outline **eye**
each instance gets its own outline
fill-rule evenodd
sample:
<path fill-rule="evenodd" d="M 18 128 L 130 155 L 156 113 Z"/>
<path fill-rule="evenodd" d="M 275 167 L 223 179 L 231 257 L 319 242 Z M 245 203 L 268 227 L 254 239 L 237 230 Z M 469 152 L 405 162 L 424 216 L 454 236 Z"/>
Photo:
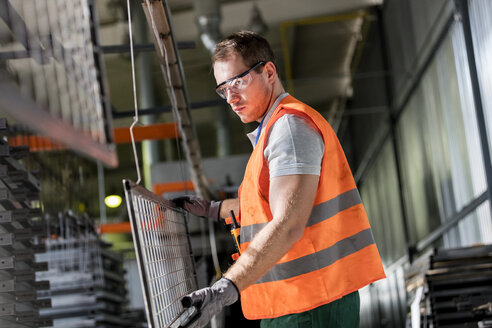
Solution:
<path fill-rule="evenodd" d="M 231 82 L 231 87 L 236 88 L 240 88 L 242 86 L 243 82 L 244 81 L 240 78 L 238 78 L 232 81 Z"/>

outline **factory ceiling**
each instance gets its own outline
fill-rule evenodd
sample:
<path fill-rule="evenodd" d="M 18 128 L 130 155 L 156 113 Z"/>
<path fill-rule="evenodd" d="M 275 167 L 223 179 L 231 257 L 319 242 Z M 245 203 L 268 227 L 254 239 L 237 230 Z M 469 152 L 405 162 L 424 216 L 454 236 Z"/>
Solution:
<path fill-rule="evenodd" d="M 251 1 L 226 0 L 220 2 L 220 32 L 223 37 L 237 30 L 250 29 L 253 11 L 255 6 L 267 28 L 262 34 L 271 42 L 278 60 L 280 73 L 286 87 L 299 98 L 314 105 L 322 106 L 322 110 L 330 108 L 334 99 L 351 97 L 351 71 L 357 47 L 363 39 L 363 26 L 365 10 L 372 5 L 380 4 L 383 0 L 349 0 L 345 1 L 329 0 L 309 0 L 301 2 L 294 0 L 273 0 Z M 214 82 L 210 64 L 210 55 L 201 43 L 196 11 L 192 0 L 173 0 L 167 2 L 170 8 L 173 31 L 177 42 L 195 42 L 194 48 L 181 50 L 181 55 L 191 101 L 199 101 L 218 100 L 213 91 Z M 96 0 L 100 23 L 101 45 L 111 45 L 128 43 L 128 35 L 125 14 L 125 2 L 113 0 Z M 118 110 L 129 110 L 132 106 L 119 90 L 127 90 L 130 82 L 128 54 L 118 56 L 114 55 L 106 55 L 113 105 Z M 154 81 L 158 85 L 163 82 L 159 77 L 158 69 L 152 69 Z M 134 20 L 133 32 L 138 28 L 138 22 Z M 133 7 L 134 13 L 142 9 L 137 5 Z M 132 94 L 125 91 L 126 96 Z"/>

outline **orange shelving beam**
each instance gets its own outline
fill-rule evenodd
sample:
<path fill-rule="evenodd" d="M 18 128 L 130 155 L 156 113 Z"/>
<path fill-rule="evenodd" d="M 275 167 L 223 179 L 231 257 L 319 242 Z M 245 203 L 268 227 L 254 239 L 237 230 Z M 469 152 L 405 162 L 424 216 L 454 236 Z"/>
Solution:
<path fill-rule="evenodd" d="M 131 223 L 128 221 L 124 222 L 110 223 L 105 224 L 101 224 L 98 228 L 98 230 L 99 234 L 112 233 L 131 233 Z"/>
<path fill-rule="evenodd" d="M 171 182 L 159 183 L 153 184 L 153 192 L 157 195 L 161 196 L 163 193 L 170 192 L 177 192 L 189 190 L 194 190 L 194 184 L 190 181 L 179 181 L 175 182 Z"/>
<path fill-rule="evenodd" d="M 49 151 L 54 150 L 59 150 L 66 149 L 65 146 L 47 137 L 32 135 L 26 135 L 24 136 L 17 136 L 8 138 L 8 142 L 10 146 L 25 146 L 25 145 L 29 146 L 29 150 L 33 152 Z"/>
<path fill-rule="evenodd" d="M 134 137 L 136 142 L 147 140 L 154 140 L 175 139 L 176 137 L 180 137 L 179 131 L 174 123 L 162 123 L 151 125 L 134 127 Z M 32 135 L 21 136 L 9 137 L 9 146 L 29 146 L 30 151 L 35 152 L 59 150 L 66 149 L 67 147 L 44 136 Z M 114 143 L 119 144 L 131 142 L 129 127 L 122 127 L 113 129 L 114 135 Z"/>
<path fill-rule="evenodd" d="M 146 140 L 155 140 L 174 139 L 180 135 L 175 123 L 163 123 L 159 124 L 155 124 L 146 126 L 137 126 L 133 128 L 134 137 L 136 142 Z M 114 139 L 116 144 L 125 143 L 131 142 L 130 132 L 129 127 L 114 128 Z"/>

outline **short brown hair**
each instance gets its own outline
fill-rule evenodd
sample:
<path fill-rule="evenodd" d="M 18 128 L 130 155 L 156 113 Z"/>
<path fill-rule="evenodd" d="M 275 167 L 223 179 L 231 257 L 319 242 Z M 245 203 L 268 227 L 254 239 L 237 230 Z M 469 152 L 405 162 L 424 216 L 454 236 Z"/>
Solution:
<path fill-rule="evenodd" d="M 241 31 L 230 35 L 217 44 L 214 52 L 212 56 L 212 65 L 217 61 L 225 60 L 234 54 L 240 55 L 243 59 L 246 66 L 252 66 L 261 61 L 266 62 L 271 61 L 277 67 L 274 54 L 267 40 L 258 34 L 250 31 Z"/>

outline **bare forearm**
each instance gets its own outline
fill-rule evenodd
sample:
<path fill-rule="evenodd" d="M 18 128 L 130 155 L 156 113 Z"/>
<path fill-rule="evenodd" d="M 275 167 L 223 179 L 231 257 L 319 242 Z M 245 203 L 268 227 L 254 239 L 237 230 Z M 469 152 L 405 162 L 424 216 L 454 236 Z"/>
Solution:
<path fill-rule="evenodd" d="M 220 217 L 223 218 L 230 217 L 230 211 L 232 210 L 236 216 L 238 215 L 239 211 L 239 202 L 237 198 L 233 199 L 227 199 L 223 200 L 221 205 L 220 212 Z"/>

